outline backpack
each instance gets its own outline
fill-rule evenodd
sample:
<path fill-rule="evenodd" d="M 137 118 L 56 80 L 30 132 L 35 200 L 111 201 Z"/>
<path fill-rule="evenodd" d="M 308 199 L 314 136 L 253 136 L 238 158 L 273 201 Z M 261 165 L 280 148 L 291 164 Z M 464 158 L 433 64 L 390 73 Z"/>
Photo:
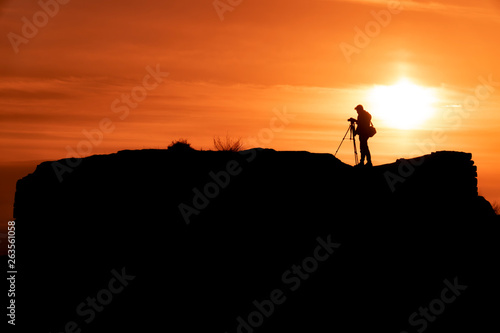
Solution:
<path fill-rule="evenodd" d="M 367 133 L 368 137 L 372 137 L 377 133 L 376 129 L 373 125 L 371 121 L 370 123 L 370 127 L 367 129 Z"/>

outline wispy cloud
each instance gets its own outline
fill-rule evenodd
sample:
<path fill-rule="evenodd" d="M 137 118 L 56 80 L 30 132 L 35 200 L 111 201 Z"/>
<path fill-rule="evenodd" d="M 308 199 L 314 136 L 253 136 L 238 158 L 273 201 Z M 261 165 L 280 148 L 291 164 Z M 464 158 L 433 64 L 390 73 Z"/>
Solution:
<path fill-rule="evenodd" d="M 476 2 L 461 0 L 457 0 L 453 1 L 449 0 L 430 1 L 422 0 L 403 0 L 398 2 L 400 2 L 406 11 L 414 11 L 427 12 L 446 15 L 452 15 L 475 18 L 483 18 L 498 19 L 500 12 L 493 9 L 498 9 L 498 7 L 494 7 L 494 2 L 476 1 Z M 350 3 L 355 3 L 368 5 L 381 6 L 387 7 L 390 2 L 394 2 L 394 0 L 319 0 L 322 1 L 332 1 Z"/>

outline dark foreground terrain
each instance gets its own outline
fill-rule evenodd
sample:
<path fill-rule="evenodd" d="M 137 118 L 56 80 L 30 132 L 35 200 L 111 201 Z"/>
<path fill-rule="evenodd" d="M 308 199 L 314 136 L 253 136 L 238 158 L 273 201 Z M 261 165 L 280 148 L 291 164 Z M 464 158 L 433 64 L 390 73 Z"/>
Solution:
<path fill-rule="evenodd" d="M 498 327 L 499 300 L 498 243 L 498 221 L 489 203 L 477 194 L 477 174 L 469 153 L 441 152 L 368 169 L 352 168 L 328 154 L 251 149 L 242 153 L 158 150 L 127 151 L 75 160 L 41 163 L 35 172 L 18 181 L 15 203 L 17 235 L 16 328 L 28 332 L 273 332 L 485 332 Z"/>

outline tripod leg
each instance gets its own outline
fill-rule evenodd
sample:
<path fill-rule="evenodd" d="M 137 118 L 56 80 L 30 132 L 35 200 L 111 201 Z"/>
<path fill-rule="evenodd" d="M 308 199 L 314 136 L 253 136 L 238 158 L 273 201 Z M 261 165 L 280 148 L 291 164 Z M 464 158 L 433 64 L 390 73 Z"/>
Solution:
<path fill-rule="evenodd" d="M 358 162 L 358 157 L 356 144 L 355 135 L 355 128 L 353 124 L 349 126 L 350 134 L 350 139 L 353 140 L 354 149 L 355 165 L 358 165 L 359 161 Z"/>
<path fill-rule="evenodd" d="M 358 165 L 359 163 L 357 150 L 356 145 L 355 136 L 353 139 L 354 149 L 355 161 L 355 165 Z"/>
<path fill-rule="evenodd" d="M 335 157 L 337 153 L 345 139 L 347 135 L 351 129 L 351 126 L 349 126 L 342 140 L 335 153 L 334 155 Z"/>

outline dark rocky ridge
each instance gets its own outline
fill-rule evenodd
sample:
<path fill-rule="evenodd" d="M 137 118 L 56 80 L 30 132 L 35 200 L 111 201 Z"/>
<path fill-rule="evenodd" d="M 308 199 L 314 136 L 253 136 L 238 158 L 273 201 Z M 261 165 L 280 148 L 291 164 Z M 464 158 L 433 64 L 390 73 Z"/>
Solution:
<path fill-rule="evenodd" d="M 450 332 L 465 328 L 485 328 L 493 322 L 499 307 L 487 304 L 499 294 L 494 290 L 498 275 L 494 268 L 498 253 L 498 223 L 490 204 L 477 194 L 477 172 L 469 153 L 441 152 L 368 169 L 359 169 L 348 166 L 331 155 L 254 149 L 240 153 L 154 150 L 128 151 L 88 157 L 59 183 L 51 161 L 40 164 L 34 173 L 18 181 L 15 203 L 15 214 L 18 236 L 18 323 L 42 331 L 61 332 L 68 321 L 74 321 L 85 332 L 131 330 L 142 331 L 164 328 L 184 331 L 237 332 L 238 316 L 247 317 L 255 308 L 252 302 L 270 298 L 271 291 L 279 288 L 287 299 L 254 331 L 353 332 L 370 329 L 398 332 L 416 332 L 420 325 L 411 328 L 407 317 L 439 296 L 445 279 L 455 279 L 469 288 L 434 321 L 428 324 L 427 332 Z M 88 324 L 76 311 L 77 306 L 107 286 L 113 270 L 122 270 L 137 277 Z M 282 274 L 314 253 L 319 238 L 326 240 L 329 235 L 340 247 L 292 291 Z M 178 206 L 190 213 L 188 225 Z M 200 198 L 198 190 L 214 198 Z M 69 160 L 60 160 L 61 165 L 68 165 Z"/>

